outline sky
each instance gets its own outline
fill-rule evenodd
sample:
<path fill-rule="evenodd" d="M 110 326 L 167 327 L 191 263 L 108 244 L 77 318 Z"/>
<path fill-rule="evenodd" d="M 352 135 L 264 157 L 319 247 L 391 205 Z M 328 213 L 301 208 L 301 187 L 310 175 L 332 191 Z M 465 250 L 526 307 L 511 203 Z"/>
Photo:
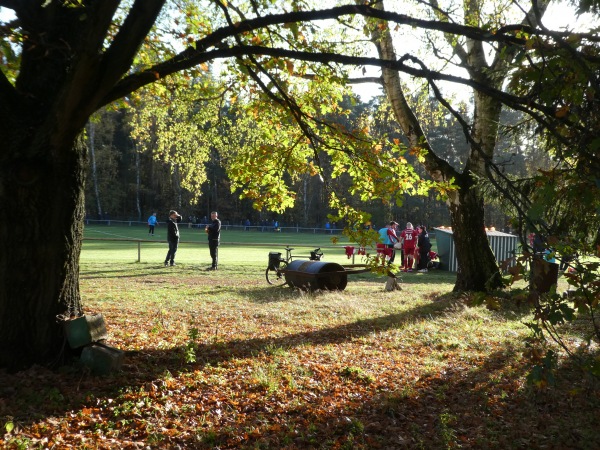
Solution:
<path fill-rule="evenodd" d="M 564 2 L 554 2 L 550 6 L 543 18 L 542 22 L 547 28 L 557 31 L 586 31 L 599 24 L 592 15 L 588 14 L 576 17 L 572 7 L 567 6 Z M 359 95 L 363 102 L 368 102 L 373 96 L 382 95 L 383 89 L 380 84 L 370 83 L 365 84 L 357 84 L 353 86 L 354 92 Z M 468 87 L 457 85 L 446 86 L 446 90 L 465 100 L 470 99 L 470 91 Z M 378 77 L 381 73 L 380 69 L 373 67 L 366 67 L 365 77 Z M 362 68 L 351 73 L 353 77 L 359 77 L 362 72 Z M 402 49 L 411 48 L 411 44 L 404 41 L 402 43 Z M 396 47 L 396 52 L 398 56 L 407 52 L 405 50 L 401 51 Z M 458 75 L 465 77 L 465 73 L 455 73 Z M 373 54 L 368 56 L 377 56 L 374 49 Z M 412 45 L 418 45 L 418 43 L 413 43 Z"/>

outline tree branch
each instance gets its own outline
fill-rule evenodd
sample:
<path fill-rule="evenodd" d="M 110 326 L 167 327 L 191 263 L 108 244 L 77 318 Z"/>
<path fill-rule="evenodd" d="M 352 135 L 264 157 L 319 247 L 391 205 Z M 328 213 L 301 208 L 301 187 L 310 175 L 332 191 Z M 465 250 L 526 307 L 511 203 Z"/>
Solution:
<path fill-rule="evenodd" d="M 164 5 L 166 0 L 136 0 L 118 33 L 115 37 L 110 47 L 103 56 L 100 69 L 101 77 L 99 80 L 100 85 L 113 86 L 130 68 L 137 51 L 154 24 Z"/>
<path fill-rule="evenodd" d="M 409 64 L 411 57 L 407 55 L 395 61 L 373 58 L 349 56 L 332 53 L 314 53 L 269 47 L 239 45 L 225 49 L 221 40 L 249 30 L 280 23 L 287 23 L 291 21 L 324 19 L 338 17 L 345 14 L 361 14 L 389 19 L 402 20 L 407 24 L 418 22 L 432 29 L 457 33 L 476 38 L 524 44 L 525 40 L 494 34 L 469 27 L 432 21 L 418 21 L 403 15 L 381 11 L 368 7 L 347 5 L 328 10 L 288 13 L 257 18 L 222 28 L 196 43 L 196 49 L 189 48 L 172 58 L 141 72 L 127 76 L 121 80 L 99 101 L 99 105 L 105 105 L 163 77 L 220 58 L 238 57 L 252 55 L 264 55 L 324 63 L 337 63 L 347 65 L 361 66 L 365 65 L 396 70 L 417 77 L 427 78 L 433 80 L 442 80 L 467 86 L 501 101 L 511 107 L 525 112 L 538 111 L 549 117 L 553 117 L 556 109 L 533 102 L 529 99 L 512 95 L 490 86 L 486 83 L 460 77 L 414 67 Z M 209 51 L 202 51 L 211 47 L 218 47 Z"/>
<path fill-rule="evenodd" d="M 77 109 L 80 109 L 79 102 L 86 102 L 88 108 L 95 109 L 95 105 L 91 101 L 94 92 L 101 91 L 102 87 L 99 81 L 102 75 L 100 67 L 102 59 L 101 52 L 103 43 L 113 18 L 115 12 L 119 5 L 119 0 L 110 0 L 104 2 L 100 7 L 98 3 L 88 7 L 87 16 L 89 19 L 85 29 L 80 37 L 80 41 L 76 43 L 81 50 L 77 52 L 79 58 L 74 62 L 72 72 L 73 81 L 70 85 L 72 88 L 70 95 L 66 98 L 85 97 L 78 101 L 65 102 L 65 104 L 77 105 Z M 109 87 L 115 83 L 113 82 Z"/>
<path fill-rule="evenodd" d="M 368 77 L 348 78 L 344 81 L 350 84 L 360 84 L 373 83 L 383 85 L 383 80 L 381 76 L 377 77 Z M 314 74 L 305 74 L 301 76 L 302 79 L 313 80 L 320 78 Z"/>

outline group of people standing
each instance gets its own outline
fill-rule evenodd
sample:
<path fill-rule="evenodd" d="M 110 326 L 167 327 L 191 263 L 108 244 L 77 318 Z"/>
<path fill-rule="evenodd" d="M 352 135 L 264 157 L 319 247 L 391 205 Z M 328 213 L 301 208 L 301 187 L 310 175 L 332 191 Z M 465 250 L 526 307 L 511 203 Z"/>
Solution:
<path fill-rule="evenodd" d="M 420 272 L 428 272 L 429 254 L 432 247 L 426 227 L 421 225 L 414 228 L 412 223 L 408 222 L 405 229 L 398 233 L 398 222 L 392 221 L 388 224 L 379 230 L 380 238 L 382 242 L 391 252 L 388 262 L 394 264 L 396 251 L 400 249 L 401 255 L 401 269 L 405 272 L 411 272 L 415 269 Z"/>
<path fill-rule="evenodd" d="M 164 264 L 166 266 L 175 266 L 175 255 L 177 251 L 180 237 L 178 224 L 181 223 L 182 217 L 176 210 L 170 210 L 168 218 L 166 222 L 167 228 L 167 234 L 168 250 Z M 207 232 L 209 251 L 213 265 L 206 270 L 218 270 L 218 248 L 220 241 L 221 222 L 218 217 L 218 213 L 214 210 L 211 214 L 211 222 L 205 226 L 205 232 Z M 155 228 L 158 223 L 156 213 L 153 213 L 148 220 L 149 231 L 148 232 L 150 236 L 154 236 L 154 232 Z"/>
<path fill-rule="evenodd" d="M 412 223 L 408 222 L 405 229 L 398 233 L 398 222 L 392 221 L 378 231 L 383 245 L 388 248 L 389 264 L 394 263 L 397 249 L 401 251 L 401 269 L 405 272 L 412 272 L 414 268 L 419 272 L 427 272 L 428 268 L 431 245 L 426 227 L 421 225 L 414 228 Z M 166 223 L 167 227 L 167 239 L 169 247 L 164 264 L 166 266 L 174 266 L 180 236 L 178 225 L 182 220 L 182 216 L 175 210 L 171 210 Z M 215 210 L 211 214 L 211 221 L 205 226 L 212 265 L 206 270 L 218 270 L 218 249 L 220 241 L 221 222 Z M 156 212 L 148 218 L 149 235 L 154 236 L 154 231 L 158 223 Z"/>

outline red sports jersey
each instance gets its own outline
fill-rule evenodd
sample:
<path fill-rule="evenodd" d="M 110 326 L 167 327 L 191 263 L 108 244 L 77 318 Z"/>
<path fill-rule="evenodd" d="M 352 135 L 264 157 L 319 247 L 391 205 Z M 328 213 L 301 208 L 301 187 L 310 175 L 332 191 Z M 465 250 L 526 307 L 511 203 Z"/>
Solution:
<path fill-rule="evenodd" d="M 403 246 L 405 250 L 414 249 L 416 245 L 418 234 L 417 230 L 413 229 L 406 229 L 402 231 L 401 235 L 401 239 L 404 239 L 404 243 Z"/>

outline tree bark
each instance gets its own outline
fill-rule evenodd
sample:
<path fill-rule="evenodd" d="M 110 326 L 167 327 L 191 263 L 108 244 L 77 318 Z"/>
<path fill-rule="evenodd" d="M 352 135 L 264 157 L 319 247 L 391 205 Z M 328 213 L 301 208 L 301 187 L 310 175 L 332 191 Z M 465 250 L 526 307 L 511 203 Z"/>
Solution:
<path fill-rule="evenodd" d="M 95 152 L 95 124 L 91 120 L 88 124 L 88 129 L 89 151 L 91 167 L 92 183 L 93 183 L 96 203 L 97 209 L 97 218 L 101 219 L 103 216 L 99 191 L 96 161 Z"/>
<path fill-rule="evenodd" d="M 135 158 L 136 180 L 136 188 L 135 192 L 136 204 L 136 208 L 138 215 L 138 221 L 142 221 L 142 215 L 140 195 L 141 195 L 141 170 L 140 153 L 135 145 L 134 150 Z"/>
<path fill-rule="evenodd" d="M 45 153 L 36 148 L 4 153 L 0 166 L 4 169 L 0 174 L 0 202 L 3 206 L 0 224 L 0 245 L 3 250 L 0 255 L 0 366 L 15 370 L 27 367 L 35 363 L 42 364 L 58 363 L 69 353 L 57 315 L 79 315 L 83 313 L 79 288 L 79 260 L 83 231 L 84 207 L 83 191 L 85 172 L 85 149 L 79 139 L 74 150 Z M 45 155 L 26 159 L 18 156 L 24 154 Z"/>
<path fill-rule="evenodd" d="M 453 290 L 458 292 L 467 291 L 485 292 L 500 287 L 502 282 L 497 261 L 489 243 L 485 229 L 484 216 L 484 204 L 481 195 L 473 188 L 471 179 L 462 177 L 463 181 L 458 190 L 449 198 L 448 203 L 458 266 L 457 279 Z"/>

